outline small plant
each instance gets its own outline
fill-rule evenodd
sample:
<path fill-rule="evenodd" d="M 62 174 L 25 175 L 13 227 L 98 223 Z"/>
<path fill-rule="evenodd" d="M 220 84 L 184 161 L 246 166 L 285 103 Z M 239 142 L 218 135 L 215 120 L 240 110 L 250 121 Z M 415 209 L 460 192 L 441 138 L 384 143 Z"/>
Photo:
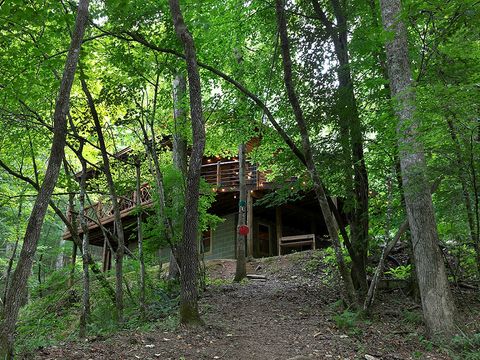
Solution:
<path fill-rule="evenodd" d="M 409 265 L 404 265 L 398 266 L 387 271 L 384 273 L 391 275 L 394 279 L 403 280 L 410 278 L 412 269 L 412 264 L 407 264 Z"/>
<path fill-rule="evenodd" d="M 338 328 L 347 331 L 352 334 L 357 335 L 362 331 L 357 327 L 361 317 L 360 314 L 361 313 L 353 312 L 347 309 L 341 313 L 334 316 L 333 318 Z"/>
<path fill-rule="evenodd" d="M 232 284 L 233 280 L 231 279 L 212 278 L 211 278 L 207 276 L 205 282 L 206 285 L 209 286 L 213 286 L 217 287 L 221 286 L 228 285 Z"/>
<path fill-rule="evenodd" d="M 418 325 L 422 324 L 423 321 L 422 316 L 420 313 L 416 311 L 404 310 L 403 312 L 402 310 L 403 319 L 404 317 L 405 322 L 414 325 Z"/>
<path fill-rule="evenodd" d="M 323 257 L 321 252 L 317 251 L 313 252 L 311 256 L 306 262 L 304 267 L 304 271 L 308 272 L 312 272 L 316 271 L 323 261 Z"/>
<path fill-rule="evenodd" d="M 329 247 L 324 250 L 325 255 L 324 260 L 325 264 L 326 264 L 332 267 L 337 266 L 337 263 L 335 251 L 333 247 Z M 343 257 L 344 257 L 346 265 L 348 265 L 351 263 L 351 259 L 346 248 L 342 248 Z"/>
<path fill-rule="evenodd" d="M 464 334 L 455 336 L 452 341 L 452 358 L 460 360 L 460 359 L 471 360 L 480 360 L 480 333 L 477 333 L 470 336 Z"/>

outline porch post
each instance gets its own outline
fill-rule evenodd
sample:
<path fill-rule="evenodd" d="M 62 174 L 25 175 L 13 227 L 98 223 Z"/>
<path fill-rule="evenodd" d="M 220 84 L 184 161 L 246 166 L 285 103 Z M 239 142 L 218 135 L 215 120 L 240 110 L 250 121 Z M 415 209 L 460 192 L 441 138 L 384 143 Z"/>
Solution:
<path fill-rule="evenodd" d="M 276 232 L 277 240 L 278 254 L 280 257 L 281 253 L 280 240 L 282 236 L 282 214 L 281 207 L 279 206 L 277 207 L 276 208 L 276 214 L 275 212 L 276 218 Z"/>
<path fill-rule="evenodd" d="M 253 257 L 253 202 L 252 195 L 250 191 L 248 191 L 247 194 L 247 225 L 250 230 L 248 234 L 247 235 L 247 257 Z"/>
<path fill-rule="evenodd" d="M 107 242 L 106 237 L 104 237 L 104 241 L 102 259 L 102 268 L 103 272 L 106 272 L 108 269 L 108 253 Z"/>

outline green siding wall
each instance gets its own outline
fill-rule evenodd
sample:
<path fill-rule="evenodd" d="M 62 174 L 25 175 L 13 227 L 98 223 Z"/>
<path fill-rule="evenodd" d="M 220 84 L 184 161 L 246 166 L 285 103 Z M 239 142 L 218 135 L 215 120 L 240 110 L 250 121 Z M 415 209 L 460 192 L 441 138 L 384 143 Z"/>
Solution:
<path fill-rule="evenodd" d="M 236 214 L 231 214 L 224 216 L 225 221 L 217 225 L 216 229 L 212 231 L 212 249 L 211 253 L 205 255 L 205 259 L 230 259 L 235 258 L 236 228 Z"/>
<path fill-rule="evenodd" d="M 230 214 L 223 217 L 225 221 L 217 225 L 216 229 L 212 231 L 212 251 L 205 255 L 205 260 L 216 259 L 235 259 L 236 230 L 236 214 Z M 161 261 L 164 262 L 168 262 L 170 257 L 170 252 L 169 248 L 163 248 L 160 253 Z"/>

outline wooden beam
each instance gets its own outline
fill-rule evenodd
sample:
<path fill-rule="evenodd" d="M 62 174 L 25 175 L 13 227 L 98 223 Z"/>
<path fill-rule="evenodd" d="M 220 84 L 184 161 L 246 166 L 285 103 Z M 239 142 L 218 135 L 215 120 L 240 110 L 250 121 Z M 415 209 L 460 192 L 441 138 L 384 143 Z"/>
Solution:
<path fill-rule="evenodd" d="M 104 241 L 102 259 L 102 268 L 103 272 L 106 272 L 108 269 L 107 259 L 109 248 L 108 250 L 106 238 L 104 236 Z"/>
<path fill-rule="evenodd" d="M 285 204 L 282 206 L 286 209 L 292 210 L 294 213 L 298 213 L 299 214 L 303 217 L 317 221 L 318 221 L 319 218 L 323 218 L 320 211 L 320 209 L 318 213 L 313 213 L 310 211 L 305 210 L 297 206 L 289 204 Z"/>
<path fill-rule="evenodd" d="M 277 240 L 278 254 L 280 257 L 281 253 L 281 248 L 282 228 L 282 209 L 279 205 L 276 209 L 275 213 L 276 215 L 276 232 Z"/>
<path fill-rule="evenodd" d="M 253 257 L 253 200 L 252 196 L 250 192 L 247 192 L 247 226 L 248 226 L 250 230 L 247 236 L 247 257 Z"/>
<path fill-rule="evenodd" d="M 217 162 L 216 173 L 216 184 L 217 188 L 219 188 L 221 183 L 221 165 L 220 161 Z"/>

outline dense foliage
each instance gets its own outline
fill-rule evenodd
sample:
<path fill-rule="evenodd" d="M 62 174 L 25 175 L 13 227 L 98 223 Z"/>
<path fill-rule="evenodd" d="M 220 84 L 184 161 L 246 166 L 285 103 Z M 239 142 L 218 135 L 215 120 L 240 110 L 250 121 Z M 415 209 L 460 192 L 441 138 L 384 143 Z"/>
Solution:
<path fill-rule="evenodd" d="M 348 265 L 371 276 L 384 246 L 396 235 L 406 217 L 396 133 L 395 99 L 391 98 L 384 43 L 394 38 L 392 33 L 383 29 L 378 1 L 294 0 L 285 3 L 295 88 L 308 128 L 315 164 L 328 195 L 342 198 L 347 220 L 341 251 Z M 173 80 L 178 73 L 187 74 L 181 45 L 175 34 L 167 1 L 92 1 L 90 5 L 90 16 L 70 101 L 66 154 L 51 203 L 63 212 L 71 205 L 78 211 L 80 186 L 78 174 L 83 159 L 96 174 L 87 187 L 87 205 L 110 196 L 91 108 L 79 79 L 87 83 L 103 130 L 109 157 L 129 146 L 130 156 L 112 161 L 113 182 L 120 197 L 135 191 L 135 159 L 141 159 L 141 183 L 150 182 L 156 194 L 166 193 L 166 198 L 154 196 L 155 204 L 149 211 L 157 216 L 144 217 L 145 259 L 148 268 L 158 263 L 158 249 L 172 244 L 167 235 L 169 223 L 173 225 L 173 243 L 180 243 L 184 200 L 177 196 L 185 190 L 185 175 L 173 164 L 171 147 L 160 146 L 174 135 L 185 137 L 190 149 L 195 140 L 189 126 L 179 126 L 174 117 Z M 428 181 L 437 187 L 433 195 L 439 238 L 450 282 L 480 284 L 480 8 L 477 0 L 405 0 L 400 19 L 407 25 L 409 54 L 413 78 L 418 135 L 425 148 Z M 289 184 L 261 200 L 272 207 L 302 196 L 314 186 L 307 169 L 284 140 L 288 138 L 299 149 L 303 139 L 286 93 L 275 7 L 272 1 L 253 0 L 203 1 L 186 0 L 181 2 L 186 24 L 195 41 L 201 78 L 206 136 L 205 155 L 235 156 L 239 144 L 260 135 L 262 144 L 249 155 L 278 185 L 295 175 L 298 182 Z M 54 108 L 76 12 L 76 3 L 56 0 L 34 1 L 0 1 L 0 218 L 0 296 L 3 305 L 7 286 L 20 252 L 28 218 L 45 173 L 52 136 Z M 49 344 L 51 327 L 61 324 L 54 332 L 75 336 L 74 313 L 68 307 L 79 307 L 81 258 L 68 266 L 73 243 L 61 240 L 66 225 L 51 206 L 45 219 L 29 285 L 30 295 L 19 326 L 21 348 Z M 176 305 L 177 288 L 147 271 L 148 319 L 170 316 Z M 110 332 L 114 326 L 113 305 L 104 289 L 92 277 L 92 323 L 103 327 L 87 331 L 92 334 Z M 129 287 L 139 270 L 138 250 L 134 249 L 125 265 L 126 311 L 135 314 L 125 327 L 137 327 L 142 315 L 136 312 L 140 288 Z M 207 212 L 216 195 L 203 183 L 199 208 L 201 230 L 217 225 L 221 220 Z M 389 271 L 388 275 L 403 279 L 415 277 L 411 261 Z M 355 278 L 356 270 L 352 270 L 355 289 L 364 297 L 368 285 Z M 163 179 L 161 192 L 155 184 L 158 175 L 152 156 L 158 158 Z M 361 205 L 361 174 L 367 175 L 362 188 L 369 196 Z M 341 57 L 336 39 L 344 39 L 346 59 Z M 28 334 L 44 327 L 34 345 Z M 409 231 L 399 241 L 409 245 Z M 188 112 L 189 95 L 185 95 L 183 107 Z M 159 150 L 149 154 L 148 141 Z M 57 307 L 42 317 L 43 308 Z M 109 284 L 114 284 L 111 274 L 106 274 Z M 347 83 L 341 80 L 348 69 Z M 365 235 L 357 229 L 366 225 Z"/>

